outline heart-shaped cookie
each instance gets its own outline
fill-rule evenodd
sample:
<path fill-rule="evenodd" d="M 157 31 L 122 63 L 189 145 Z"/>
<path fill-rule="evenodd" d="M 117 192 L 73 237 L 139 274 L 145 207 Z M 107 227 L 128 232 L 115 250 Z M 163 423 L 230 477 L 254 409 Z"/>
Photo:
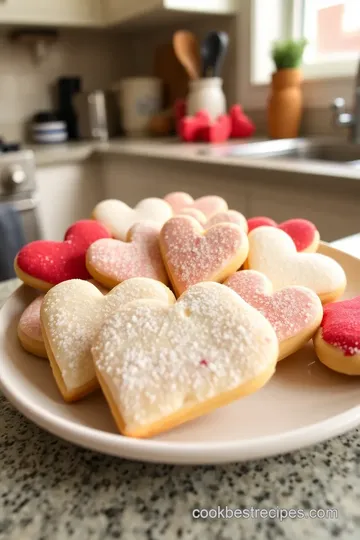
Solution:
<path fill-rule="evenodd" d="M 288 220 L 279 224 L 270 218 L 266 217 L 255 217 L 248 220 L 248 230 L 249 232 L 261 226 L 269 226 L 279 228 L 288 234 L 294 242 L 298 252 L 307 252 L 309 253 L 316 252 L 318 248 L 320 240 L 320 236 L 318 231 L 313 223 L 307 220 L 298 218 Z"/>
<path fill-rule="evenodd" d="M 154 221 L 162 225 L 173 216 L 173 212 L 171 206 L 161 198 L 148 198 L 141 201 L 133 208 L 130 207 L 122 201 L 113 199 L 105 200 L 97 204 L 92 213 L 94 219 L 104 224 L 111 232 L 115 238 L 125 241 L 129 230 L 135 223 L 147 220 Z"/>
<path fill-rule="evenodd" d="M 244 215 L 237 211 L 233 210 L 229 210 L 227 211 L 218 213 L 208 220 L 204 228 L 209 228 L 213 225 L 220 223 L 233 223 L 240 226 L 246 233 L 248 230 L 248 226 L 247 221 Z"/>
<path fill-rule="evenodd" d="M 205 226 L 207 222 L 207 219 L 205 215 L 201 211 L 191 207 L 187 208 L 185 208 L 180 211 L 177 215 L 183 215 L 190 216 L 197 220 L 202 226 Z"/>
<path fill-rule="evenodd" d="M 28 352 L 36 356 L 47 358 L 47 354 L 41 329 L 40 313 L 44 295 L 40 295 L 33 300 L 23 312 L 19 320 L 17 331 L 20 342 L 24 349 Z M 110 292 L 94 280 L 88 280 L 103 294 Z"/>
<path fill-rule="evenodd" d="M 87 252 L 86 262 L 88 271 L 98 281 L 110 289 L 125 280 L 136 277 L 145 277 L 154 279 L 167 284 L 168 278 L 160 252 L 159 239 L 160 226 L 156 222 L 143 221 L 133 226 L 128 233 L 128 242 L 114 239 L 103 239 L 98 241 L 91 245 Z"/>
<path fill-rule="evenodd" d="M 180 192 L 173 192 L 165 196 L 163 199 L 169 203 L 173 210 L 174 214 L 180 214 L 184 208 L 194 208 L 201 211 L 205 215 L 208 220 L 214 215 L 218 213 L 228 211 L 228 206 L 225 200 L 218 196 L 204 196 L 194 200 L 188 193 Z"/>
<path fill-rule="evenodd" d="M 253 270 L 244 270 L 233 274 L 223 283 L 232 289 L 249 304 L 261 312 L 271 323 L 276 333 L 279 343 L 279 360 L 283 359 L 296 351 L 306 344 L 316 331 L 321 323 L 323 311 L 321 302 L 316 294 L 308 288 L 297 286 L 288 287 L 273 293 L 271 281 L 265 275 Z"/>
<path fill-rule="evenodd" d="M 28 352 L 39 357 L 47 358 L 46 350 L 41 330 L 40 317 L 40 311 L 44 296 L 45 295 L 40 295 L 31 302 L 21 315 L 18 325 L 17 331 L 19 339 L 24 349 Z"/>
<path fill-rule="evenodd" d="M 278 345 L 276 335 L 270 323 L 258 312 L 227 287 L 216 283 L 200 283 L 192 287 L 181 296 L 174 306 L 167 306 L 156 301 L 145 300 L 133 302 L 119 310 L 102 327 L 92 347 L 93 358 L 100 383 L 121 433 L 134 437 L 148 437 L 171 428 L 253 392 L 262 387 L 273 375 L 278 354 Z"/>
<path fill-rule="evenodd" d="M 273 227 L 260 227 L 253 230 L 249 235 L 249 254 L 246 265 L 248 269 L 256 270 L 266 275 L 271 281 L 275 291 L 294 285 L 298 285 L 310 288 L 318 295 L 323 304 L 333 301 L 341 296 L 346 286 L 346 276 L 341 266 L 331 258 L 317 253 L 297 253 L 295 244 L 288 234 L 281 230 Z"/>
<path fill-rule="evenodd" d="M 101 224 L 91 220 L 82 220 L 72 225 L 67 231 L 63 242 L 47 241 L 40 240 L 29 243 L 20 250 L 15 260 L 14 265 L 17 276 L 25 283 L 39 290 L 47 291 L 56 284 L 72 279 L 90 279 L 90 275 L 86 269 L 85 258 L 88 247 L 98 239 L 111 237 L 108 230 Z"/>
<path fill-rule="evenodd" d="M 230 223 L 220 223 L 206 230 L 193 218 L 189 216 L 178 216 L 169 220 L 163 227 L 160 234 L 160 244 L 162 256 L 175 292 L 178 296 L 193 284 L 203 281 L 213 281 L 222 282 L 242 265 L 248 255 L 248 241 L 246 233 L 237 225 Z"/>
<path fill-rule="evenodd" d="M 321 326 L 314 338 L 314 345 L 316 353 L 321 362 L 334 371 L 348 375 L 360 376 L 360 295 L 352 299 L 329 304 L 324 307 L 324 314 Z"/>
<path fill-rule="evenodd" d="M 73 280 L 59 284 L 53 288 L 46 294 L 41 307 L 41 327 L 48 357 L 50 361 L 54 376 L 60 391 L 65 401 L 75 401 L 91 392 L 98 386 L 90 350 L 93 341 L 105 320 L 113 313 L 125 304 L 134 300 L 147 298 L 156 299 L 161 303 L 167 304 L 175 302 L 175 298 L 169 289 L 160 282 L 145 278 L 133 278 L 122 283 L 113 289 L 105 296 L 93 285 L 85 281 Z"/>

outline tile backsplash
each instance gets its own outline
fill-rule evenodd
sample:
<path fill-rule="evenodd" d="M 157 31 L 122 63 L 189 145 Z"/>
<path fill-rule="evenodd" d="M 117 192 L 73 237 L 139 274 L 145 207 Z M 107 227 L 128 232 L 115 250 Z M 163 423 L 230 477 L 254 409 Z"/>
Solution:
<path fill-rule="evenodd" d="M 82 77 L 84 89 L 93 89 L 97 87 L 106 88 L 126 70 L 126 57 L 122 54 L 121 37 L 108 31 L 85 31 L 79 30 L 59 32 L 59 38 L 51 48 L 48 54 L 40 63 L 36 63 L 30 49 L 21 42 L 10 42 L 8 34 L 1 30 L 0 37 L 0 134 L 8 139 L 23 139 L 25 134 L 25 125 L 36 111 L 54 109 L 54 83 L 59 76 L 78 75 Z"/>
<path fill-rule="evenodd" d="M 125 76 L 153 75 L 154 65 L 154 53 L 157 45 L 169 42 L 174 31 L 178 29 L 179 25 L 138 30 L 130 33 L 124 33 L 119 30 L 72 30 L 60 31 L 58 39 L 42 62 L 36 64 L 30 49 L 22 43 L 10 41 L 8 31 L 0 29 L 0 135 L 9 140 L 25 139 L 26 125 L 36 111 L 54 109 L 54 83 L 59 76 L 79 75 L 83 78 L 83 89 L 107 88 L 115 81 Z M 201 17 L 179 27 L 191 29 L 201 40 L 208 31 L 215 29 L 226 30 L 230 35 L 230 46 L 224 67 L 224 87 L 229 103 L 234 103 L 236 94 L 234 71 L 236 47 L 235 42 L 236 38 L 235 19 L 230 17 Z"/>

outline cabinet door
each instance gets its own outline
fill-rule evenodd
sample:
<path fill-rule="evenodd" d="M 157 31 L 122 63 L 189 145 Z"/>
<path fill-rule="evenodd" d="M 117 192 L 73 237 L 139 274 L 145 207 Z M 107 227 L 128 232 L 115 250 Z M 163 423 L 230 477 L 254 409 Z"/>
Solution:
<path fill-rule="evenodd" d="M 0 24 L 18 24 L 50 25 L 59 26 L 63 25 L 74 26 L 95 26 L 100 25 L 102 21 L 101 4 L 100 0 L 2 0 L 0 3 Z"/>
<path fill-rule="evenodd" d="M 179 162 L 172 160 L 125 156 L 107 156 L 103 163 L 102 179 L 104 183 L 105 197 L 119 199 L 134 207 L 142 198 L 155 197 L 162 197 L 168 193 L 175 191 L 181 191 L 188 192 L 195 198 L 207 195 L 217 195 L 223 197 L 228 203 L 230 208 L 235 209 L 247 216 L 248 208 L 247 185 L 226 171 L 224 167 L 206 166 L 202 164 Z"/>
<path fill-rule="evenodd" d="M 85 164 L 70 164 L 46 167 L 39 167 L 36 174 L 37 188 L 40 200 L 38 212 L 43 238 L 50 240 L 62 240 L 67 229 L 74 222 L 81 219 L 90 219 L 91 213 L 94 207 L 103 197 L 101 185 L 97 163 L 89 162 Z"/>
<path fill-rule="evenodd" d="M 279 222 L 293 218 L 303 218 L 312 221 L 317 227 L 323 240 L 328 242 L 356 233 L 360 231 L 359 208 L 359 198 L 332 191 L 328 187 L 322 190 L 310 187 L 305 189 L 298 186 L 274 185 L 270 187 L 261 186 L 258 184 L 252 188 L 250 198 L 249 217 L 258 216 L 268 216 Z"/>

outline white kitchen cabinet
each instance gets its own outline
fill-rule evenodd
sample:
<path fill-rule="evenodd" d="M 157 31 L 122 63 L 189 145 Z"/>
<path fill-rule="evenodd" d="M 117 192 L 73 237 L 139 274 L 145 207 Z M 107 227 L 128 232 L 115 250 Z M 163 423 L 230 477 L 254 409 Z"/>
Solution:
<path fill-rule="evenodd" d="M 177 13 L 182 16 L 186 13 L 220 14 L 227 15 L 236 13 L 239 7 L 240 0 L 105 0 L 104 6 L 105 12 L 104 16 L 106 24 L 111 24 L 131 23 L 132 20 L 136 25 L 140 25 L 142 20 L 147 22 L 152 21 L 156 22 L 167 20 L 176 19 Z"/>
<path fill-rule="evenodd" d="M 249 204 L 249 217 L 258 216 L 268 216 L 280 222 L 293 218 L 302 218 L 307 219 L 315 223 L 323 240 L 328 242 L 359 232 L 359 201 L 358 197 L 346 192 L 340 193 L 329 186 L 325 190 L 319 186 L 308 185 L 303 187 L 298 184 L 287 185 L 283 184 L 262 185 L 257 184 L 252 187 Z"/>
<path fill-rule="evenodd" d="M 151 197 L 162 197 L 172 191 L 184 191 L 190 193 L 194 198 L 211 194 L 216 194 L 226 199 L 231 207 L 245 214 L 247 213 L 248 186 L 240 183 L 237 177 L 224 171 L 223 167 L 219 170 L 191 162 L 187 163 L 163 159 L 157 160 L 152 158 L 119 155 L 107 156 L 103 160 L 101 177 L 104 184 L 104 193 L 106 198 L 114 198 L 122 200 L 132 206 L 144 198 Z"/>
<path fill-rule="evenodd" d="M 77 220 L 90 218 L 94 206 L 103 198 L 102 185 L 99 175 L 99 168 L 96 162 L 89 161 L 85 163 L 77 163 L 63 164 L 41 167 L 37 169 L 36 179 L 39 198 L 39 217 L 44 239 L 52 240 L 62 240 L 68 227 Z"/>
<path fill-rule="evenodd" d="M 99 0 L 0 0 L 0 24 L 12 24 L 48 26 L 100 26 L 103 20 L 102 13 L 102 2 Z"/>

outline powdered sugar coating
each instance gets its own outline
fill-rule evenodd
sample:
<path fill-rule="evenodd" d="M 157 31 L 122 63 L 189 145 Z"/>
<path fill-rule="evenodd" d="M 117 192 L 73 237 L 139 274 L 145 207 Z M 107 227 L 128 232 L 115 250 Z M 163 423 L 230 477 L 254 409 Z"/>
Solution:
<path fill-rule="evenodd" d="M 257 311 L 247 304 L 227 287 L 214 283 L 200 283 L 187 290 L 172 308 L 167 307 L 154 301 L 138 301 L 127 305 L 106 321 L 95 342 L 92 351 L 95 364 L 106 384 L 129 431 L 163 419 L 184 407 L 203 403 L 215 396 L 246 383 L 275 365 L 278 352 L 277 338 L 269 322 Z"/>
<path fill-rule="evenodd" d="M 248 251 L 248 242 L 246 233 L 237 225 L 226 223 L 218 224 L 205 231 L 197 221 L 188 216 L 179 216 L 173 218 L 166 223 L 161 231 L 160 237 L 162 254 L 172 280 L 179 294 L 196 283 L 203 281 L 217 281 L 216 276 L 236 260 L 237 264 L 235 270 L 240 267 L 246 258 Z"/>
<path fill-rule="evenodd" d="M 110 235 L 108 231 L 103 225 L 92 220 L 81 220 L 72 225 L 67 231 L 63 242 L 47 241 L 40 240 L 32 242 L 23 247 L 18 254 L 16 260 L 17 266 L 25 273 L 35 278 L 54 285 L 67 280 L 76 278 L 81 279 L 88 279 L 91 277 L 86 269 L 85 260 L 86 251 L 92 243 L 101 238 L 109 238 Z"/>
<path fill-rule="evenodd" d="M 249 252 L 248 261 L 249 269 L 257 270 L 269 277 L 275 291 L 293 285 L 308 287 L 318 294 L 325 294 L 334 292 L 345 287 L 346 277 L 342 267 L 334 260 L 324 255 L 316 253 L 297 253 L 295 245 L 291 238 L 284 231 L 271 227 L 261 227 L 253 230 L 249 235 Z"/>
<path fill-rule="evenodd" d="M 111 239 L 100 240 L 91 245 L 87 253 L 87 264 L 90 271 L 94 270 L 99 274 L 110 280 L 115 285 L 130 278 L 137 277 L 146 277 L 158 280 L 164 283 L 168 282 L 167 274 L 161 256 L 159 242 L 160 225 L 154 222 L 144 221 L 133 226 L 129 233 L 129 242 L 124 242 L 119 240 Z"/>
<path fill-rule="evenodd" d="M 247 221 L 244 215 L 237 211 L 233 210 L 227 210 L 229 211 L 221 212 L 216 214 L 211 218 L 207 222 L 205 228 L 208 228 L 215 224 L 227 222 L 237 224 L 246 232 L 248 231 Z"/>
<path fill-rule="evenodd" d="M 310 327 L 321 317 L 322 309 L 321 302 L 317 296 L 312 290 L 299 286 L 287 287 L 272 294 L 272 285 L 265 275 L 253 270 L 245 270 L 233 274 L 225 283 L 249 304 L 261 312 L 269 321 L 273 327 L 280 342 L 289 339 Z"/>
<path fill-rule="evenodd" d="M 45 295 L 40 295 L 32 301 L 22 314 L 19 321 L 19 328 L 29 339 L 37 341 L 43 343 L 43 339 L 41 330 L 40 317 L 40 311 L 44 296 Z"/>
<path fill-rule="evenodd" d="M 227 202 L 221 197 L 213 195 L 201 197 L 195 200 L 188 194 L 183 192 L 174 192 L 165 196 L 164 200 L 168 202 L 172 207 L 175 215 L 183 212 L 181 211 L 186 208 L 194 208 L 201 211 L 205 215 L 208 220 L 214 215 L 221 212 L 226 212 L 228 208 Z"/>
<path fill-rule="evenodd" d="M 248 226 L 249 232 L 261 226 L 269 226 L 276 227 L 284 231 L 291 237 L 295 244 L 297 251 L 300 252 L 307 250 L 319 236 L 316 226 L 311 222 L 307 220 L 298 218 L 288 220 L 278 224 L 270 218 L 266 217 L 255 217 L 248 220 Z"/>
<path fill-rule="evenodd" d="M 321 324 L 322 332 L 322 339 L 327 343 L 341 350 L 345 356 L 352 356 L 360 354 L 360 296 L 351 299 L 326 305 L 324 308 L 324 316 Z"/>
<path fill-rule="evenodd" d="M 86 384 L 96 377 L 90 351 L 92 343 L 105 320 L 114 312 L 128 302 L 143 298 L 155 298 L 159 301 L 167 304 L 175 301 L 174 297 L 167 287 L 158 281 L 145 278 L 135 278 L 126 281 L 113 289 L 104 297 L 92 283 L 78 280 L 71 280 L 58 285 L 50 290 L 45 296 L 41 312 L 42 325 L 53 354 L 60 370 L 65 384 L 68 390 L 73 390 Z"/>
<path fill-rule="evenodd" d="M 128 232 L 135 223 L 147 220 L 154 221 L 162 226 L 166 221 L 172 217 L 173 213 L 171 206 L 165 201 L 159 198 L 148 198 L 141 201 L 133 208 L 130 207 L 125 203 L 119 200 L 113 199 L 105 200 L 97 204 L 93 211 L 93 217 L 98 221 L 106 225 L 115 238 L 125 241 Z"/>

